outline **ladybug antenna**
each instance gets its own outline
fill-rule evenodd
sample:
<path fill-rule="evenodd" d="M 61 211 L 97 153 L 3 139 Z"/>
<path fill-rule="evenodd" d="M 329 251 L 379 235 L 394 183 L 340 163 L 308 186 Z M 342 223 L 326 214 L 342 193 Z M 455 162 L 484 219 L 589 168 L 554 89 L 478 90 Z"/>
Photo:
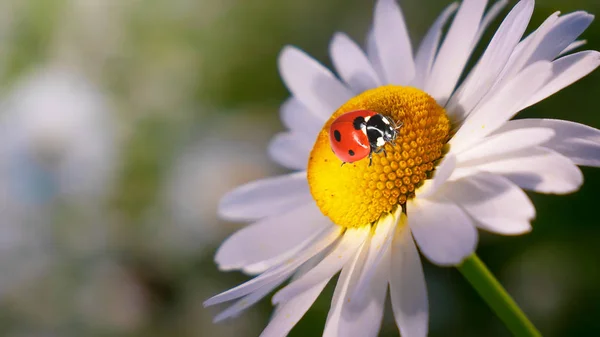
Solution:
<path fill-rule="evenodd" d="M 395 121 L 391 119 L 388 120 L 391 122 L 391 123 L 394 130 L 398 130 L 403 126 L 403 122 L 399 120 L 397 121 Z"/>
<path fill-rule="evenodd" d="M 395 130 L 399 130 L 403 125 L 403 122 L 399 120 L 399 121 L 394 122 L 394 126 L 393 124 Z"/>

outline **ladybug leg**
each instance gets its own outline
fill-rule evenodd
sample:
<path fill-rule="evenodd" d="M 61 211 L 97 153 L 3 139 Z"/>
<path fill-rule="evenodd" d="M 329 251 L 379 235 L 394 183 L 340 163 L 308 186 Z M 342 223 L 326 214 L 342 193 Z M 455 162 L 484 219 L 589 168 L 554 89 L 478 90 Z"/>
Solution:
<path fill-rule="evenodd" d="M 347 163 L 345 162 L 341 162 L 343 163 L 339 166 L 341 167 L 345 166 L 343 165 Z"/>
<path fill-rule="evenodd" d="M 372 150 L 369 154 L 369 166 L 373 165 L 372 164 L 372 155 L 373 151 Z"/>
<path fill-rule="evenodd" d="M 379 147 L 372 151 L 373 152 L 377 154 L 382 153 L 380 152 L 385 152 L 383 153 L 387 154 L 385 148 L 383 147 Z"/>

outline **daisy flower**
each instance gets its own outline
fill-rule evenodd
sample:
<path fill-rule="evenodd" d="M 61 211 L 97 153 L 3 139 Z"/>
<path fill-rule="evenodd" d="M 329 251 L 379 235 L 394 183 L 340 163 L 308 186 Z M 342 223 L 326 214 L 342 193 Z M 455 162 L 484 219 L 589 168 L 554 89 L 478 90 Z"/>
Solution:
<path fill-rule="evenodd" d="M 436 20 L 414 53 L 400 8 L 394 0 L 378 0 L 365 51 L 343 33 L 334 34 L 329 51 L 338 76 L 298 49 L 286 46 L 279 57 L 280 75 L 293 96 L 282 105 L 281 118 L 290 131 L 275 136 L 268 151 L 277 162 L 298 172 L 249 183 L 227 194 L 220 202 L 219 214 L 227 220 L 255 222 L 229 237 L 216 253 L 216 262 L 221 270 L 241 270 L 257 277 L 206 301 L 206 305 L 237 301 L 216 317 L 217 321 L 236 315 L 291 278 L 271 299 L 277 307 L 262 336 L 285 336 L 301 318 L 333 276 L 340 272 L 325 327 L 324 336 L 375 336 L 380 328 L 388 286 L 395 320 L 402 336 L 426 336 L 428 328 L 428 298 L 418 250 L 433 263 L 443 266 L 458 265 L 475 251 L 479 229 L 505 235 L 529 233 L 536 210 L 523 190 L 557 194 L 571 193 L 582 185 L 582 174 L 577 165 L 600 166 L 600 131 L 581 124 L 561 120 L 539 119 L 509 120 L 520 111 L 540 101 L 585 76 L 600 64 L 600 55 L 597 51 L 569 52 L 583 44 L 576 40 L 594 18 L 586 12 L 554 13 L 527 37 L 523 37 L 534 8 L 534 0 L 522 0 L 509 12 L 472 70 L 459 82 L 469 58 L 487 26 L 507 3 L 497 1 L 485 14 L 486 0 L 467 0 L 449 5 Z M 374 154 L 371 166 L 368 159 L 342 165 L 330 147 L 329 126 L 342 113 L 368 109 L 403 123 L 395 143 L 385 143 L 385 152 Z M 442 41 L 442 31 L 453 15 L 453 19 Z"/>
<path fill-rule="evenodd" d="M 112 179 L 116 158 L 116 137 L 113 117 L 106 98 L 93 83 L 76 71 L 56 66 L 49 65 L 37 68 L 18 82 L 13 89 L 2 101 L 2 113 L 0 120 L 0 179 L 5 187 L 6 195 L 18 200 L 21 204 L 49 205 L 56 199 L 61 198 L 70 202 L 96 204 L 99 198 L 105 196 Z"/>
<path fill-rule="evenodd" d="M 106 96 L 86 77 L 76 70 L 49 64 L 37 67 L 18 81 L 8 92 L 2 95 L 0 109 L 0 209 L 0 249 L 2 256 L 0 263 L 0 297 L 13 292 L 18 287 L 35 280 L 45 280 L 57 261 L 66 258 L 65 251 L 76 250 L 79 258 L 85 253 L 95 255 L 106 246 L 107 228 L 97 225 L 99 206 L 106 197 L 114 176 L 113 172 L 117 162 L 117 150 L 115 132 L 115 121 Z M 59 211 L 65 212 L 67 205 L 79 209 L 77 226 L 53 226 Z"/>

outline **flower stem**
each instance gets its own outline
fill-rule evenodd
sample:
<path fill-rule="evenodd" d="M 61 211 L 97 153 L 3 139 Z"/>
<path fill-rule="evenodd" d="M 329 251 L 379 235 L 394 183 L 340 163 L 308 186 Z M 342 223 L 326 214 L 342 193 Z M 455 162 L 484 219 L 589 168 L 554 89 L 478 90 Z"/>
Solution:
<path fill-rule="evenodd" d="M 476 254 L 471 254 L 461 265 L 457 266 L 458 269 L 507 327 L 515 336 L 542 336 L 539 332 L 519 307 Z"/>

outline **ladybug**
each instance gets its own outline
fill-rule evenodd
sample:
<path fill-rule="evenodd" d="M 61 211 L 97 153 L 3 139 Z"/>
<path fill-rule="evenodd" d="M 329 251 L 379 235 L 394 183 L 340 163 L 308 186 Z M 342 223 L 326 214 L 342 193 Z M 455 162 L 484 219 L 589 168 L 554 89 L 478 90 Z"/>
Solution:
<path fill-rule="evenodd" d="M 369 156 L 369 165 L 372 165 L 372 154 L 375 153 L 385 152 L 384 145 L 388 142 L 393 144 L 398 134 L 398 129 L 403 125 L 400 123 L 396 124 L 391 119 L 376 112 L 367 110 L 359 110 L 343 114 L 333 121 L 330 127 L 329 134 L 331 148 L 338 158 L 343 162 L 342 164 L 355 162 Z"/>

